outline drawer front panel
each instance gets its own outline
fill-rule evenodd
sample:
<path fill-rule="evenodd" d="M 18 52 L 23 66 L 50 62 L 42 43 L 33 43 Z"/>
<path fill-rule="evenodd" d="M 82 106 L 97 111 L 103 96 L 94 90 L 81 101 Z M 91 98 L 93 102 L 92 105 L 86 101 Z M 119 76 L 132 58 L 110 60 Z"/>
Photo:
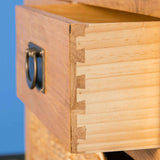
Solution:
<path fill-rule="evenodd" d="M 31 111 L 37 115 L 37 116 L 58 139 L 64 144 L 67 149 L 70 149 L 70 103 L 69 98 L 70 94 L 69 83 L 69 24 L 57 20 L 44 14 L 36 12 L 30 8 L 26 7 L 17 7 L 16 11 L 17 11 L 16 17 L 17 21 L 17 94 L 20 99 L 29 107 Z M 41 93 L 36 89 L 30 90 L 27 85 L 26 81 L 25 68 L 25 50 L 28 46 L 28 42 L 32 42 L 45 49 L 45 83 L 46 89 L 45 94 Z"/>

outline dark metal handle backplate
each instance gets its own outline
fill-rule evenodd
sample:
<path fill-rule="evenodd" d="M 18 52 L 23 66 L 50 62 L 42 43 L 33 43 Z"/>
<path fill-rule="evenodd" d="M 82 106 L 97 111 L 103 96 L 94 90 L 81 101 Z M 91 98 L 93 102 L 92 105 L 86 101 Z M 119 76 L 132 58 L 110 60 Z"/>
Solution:
<path fill-rule="evenodd" d="M 26 54 L 26 64 L 25 68 L 26 76 L 26 80 L 29 88 L 32 89 L 36 87 L 39 90 L 43 93 L 45 92 L 45 86 L 44 67 L 44 49 L 41 48 L 33 43 L 30 42 L 28 45 L 28 49 L 27 47 L 25 54 Z M 32 73 L 33 73 L 33 76 L 29 75 Z M 33 59 L 32 61 L 29 59 Z M 32 63 L 32 65 L 29 64 Z M 29 67 L 32 66 L 34 67 Z"/>

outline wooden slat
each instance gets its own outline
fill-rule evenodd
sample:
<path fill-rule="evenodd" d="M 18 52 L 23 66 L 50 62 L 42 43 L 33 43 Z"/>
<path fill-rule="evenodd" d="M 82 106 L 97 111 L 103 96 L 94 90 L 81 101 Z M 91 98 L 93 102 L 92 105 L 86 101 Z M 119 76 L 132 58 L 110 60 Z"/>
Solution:
<path fill-rule="evenodd" d="M 108 144 L 110 142 L 114 142 L 118 141 L 118 136 L 121 136 L 121 140 L 125 140 L 126 141 L 131 139 L 132 137 L 132 140 L 145 139 L 149 139 L 154 137 L 155 138 L 159 135 L 160 131 L 160 129 L 150 129 L 146 130 L 139 130 L 135 132 L 137 134 L 132 134 L 132 131 L 128 131 L 127 134 L 127 136 L 125 132 L 117 133 L 105 134 L 100 134 L 99 137 L 99 139 L 97 135 L 91 135 L 87 137 L 87 142 L 88 144 L 92 144 L 97 141 L 97 142 L 102 143 L 107 140 Z M 87 143 L 83 140 L 78 140 L 80 144 Z M 138 133 L 138 137 L 137 135 Z"/>
<path fill-rule="evenodd" d="M 148 59 L 160 58 L 159 52 L 160 48 L 160 43 L 151 43 L 151 44 L 133 45 L 118 47 L 104 48 L 98 49 L 94 49 L 86 50 L 85 55 L 85 59 L 86 63 L 81 63 L 77 65 L 81 66 L 86 66 L 86 65 L 90 66 L 96 64 L 106 64 L 122 62 L 129 62 L 141 60 Z"/>
<path fill-rule="evenodd" d="M 156 86 L 135 88 L 134 87 L 129 89 L 109 90 L 111 91 L 98 91 L 96 92 L 92 91 L 88 93 L 86 90 L 80 89 L 77 90 L 77 99 L 78 101 L 82 101 L 85 100 L 86 102 L 86 104 L 91 103 L 104 102 L 105 100 L 107 104 L 108 101 L 116 101 L 130 99 L 135 99 L 139 97 L 142 98 L 146 98 L 160 95 L 159 90 L 159 85 Z"/>
<path fill-rule="evenodd" d="M 93 152 L 93 147 L 98 153 L 98 151 L 102 152 L 100 151 L 105 151 L 105 150 L 109 151 L 113 151 L 117 150 L 115 151 L 130 150 L 135 150 L 135 147 L 134 149 L 133 144 L 137 146 L 136 148 L 139 149 L 146 149 L 150 148 L 150 149 L 159 147 L 159 140 L 156 138 L 152 138 L 154 139 L 137 140 L 121 142 L 115 142 L 115 143 L 113 142 L 109 143 L 107 142 L 91 144 L 79 144 L 79 150 L 77 151 L 82 152 L 85 150 L 89 151 L 87 152 L 90 153 L 88 152 Z"/>
<path fill-rule="evenodd" d="M 149 28 L 158 27 L 159 25 L 160 24 L 155 21 L 150 22 L 152 23 L 134 23 L 136 22 L 132 23 L 120 23 L 122 24 L 117 27 L 115 24 L 109 23 L 104 23 L 98 24 L 100 23 L 94 24 L 89 24 L 89 27 L 86 28 L 86 34 L 89 33 L 105 32 L 113 31 L 128 30 L 130 28 L 135 29 L 139 29 L 143 27 Z M 107 28 L 106 26 L 107 24 Z"/>
<path fill-rule="evenodd" d="M 81 37 L 77 38 L 77 49 L 81 49 L 84 48 L 88 50 L 91 49 L 107 48 L 116 47 L 128 46 L 137 45 L 149 44 L 154 43 L 158 43 L 160 40 L 159 31 L 159 27 L 155 27 L 149 28 L 146 26 L 147 27 L 143 27 L 136 29 L 129 28 L 125 30 L 105 32 L 101 32 L 101 31 L 94 33 L 87 33 L 85 37 Z M 114 24 L 108 24 L 108 26 L 113 25 L 114 27 Z M 129 38 L 127 39 L 126 40 L 126 35 Z M 93 38 L 98 37 L 95 39 Z M 134 31 L 134 35 L 133 33 Z"/>
<path fill-rule="evenodd" d="M 127 89 L 135 87 L 135 88 L 151 86 L 159 85 L 158 78 L 158 72 L 154 72 L 156 73 L 137 74 L 123 76 L 113 77 L 96 78 L 96 80 L 94 79 L 86 79 L 85 82 L 86 89 L 85 87 L 85 92 L 86 92 L 90 93 L 88 92 L 95 91 L 93 92 L 105 90 L 106 91 L 118 89 Z M 98 88 L 96 87 L 99 86 Z M 125 80 L 124 78 L 125 76 Z"/>
<path fill-rule="evenodd" d="M 127 121 L 137 119 L 158 118 L 159 116 L 159 108 L 155 109 L 156 108 L 152 109 L 139 109 L 132 111 L 133 110 L 123 111 L 105 113 L 93 114 L 78 115 L 77 119 L 78 125 L 86 125 L 98 123 L 103 123 L 107 122 L 108 124 L 114 122 L 119 122 L 129 120 Z"/>
<path fill-rule="evenodd" d="M 140 109 L 146 109 L 155 107 L 159 108 L 159 101 L 157 100 L 159 97 L 159 95 L 152 97 L 147 97 L 145 98 L 139 97 L 135 99 L 128 99 L 117 101 L 113 101 L 105 102 L 107 101 L 94 103 L 87 104 L 87 107 L 85 111 L 86 114 L 92 114 L 97 113 L 97 114 L 101 113 L 105 113 L 103 112 L 106 111 L 106 113 L 111 113 L 125 111 L 132 111 Z"/>
<path fill-rule="evenodd" d="M 157 72 L 159 72 L 160 69 L 158 68 L 160 61 L 160 59 L 150 59 L 146 60 L 137 61 L 129 62 L 119 63 L 103 64 L 87 66 L 82 66 L 80 63 L 80 67 L 77 63 L 78 68 L 77 69 L 77 76 L 85 74 L 86 79 L 92 79 L 108 77 L 115 77 L 131 75 L 148 73 Z"/>
<path fill-rule="evenodd" d="M 87 135 L 94 135 L 115 133 L 122 132 L 126 132 L 127 135 L 127 131 L 132 131 L 132 135 L 133 134 L 134 134 L 133 132 L 139 130 L 146 130 L 156 128 L 158 128 L 160 118 L 155 117 L 155 118 L 138 119 L 126 121 L 114 122 L 106 123 L 108 122 L 100 123 L 88 124 L 86 125 L 87 131 Z M 121 141 L 121 137 L 119 137 L 120 142 Z M 105 148 L 107 146 L 104 146 L 104 150 Z M 78 125 L 79 127 L 82 125 Z M 158 136 L 157 138 L 159 138 Z M 107 141 L 106 142 L 107 144 Z"/>

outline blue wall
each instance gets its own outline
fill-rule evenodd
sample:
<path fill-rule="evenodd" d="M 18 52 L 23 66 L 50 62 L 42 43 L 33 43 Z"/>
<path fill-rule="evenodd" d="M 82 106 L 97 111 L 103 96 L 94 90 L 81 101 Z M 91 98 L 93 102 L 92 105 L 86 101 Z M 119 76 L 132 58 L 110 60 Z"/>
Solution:
<path fill-rule="evenodd" d="M 0 11 L 0 65 L 0 155 L 11 154 L 20 154 L 24 153 L 24 109 L 23 105 L 20 101 L 16 96 L 16 85 L 15 58 L 15 54 L 16 56 L 15 49 L 15 14 L 15 5 L 20 5 L 22 4 L 22 0 L 3 0 L 2 2 L 1 0 Z"/>

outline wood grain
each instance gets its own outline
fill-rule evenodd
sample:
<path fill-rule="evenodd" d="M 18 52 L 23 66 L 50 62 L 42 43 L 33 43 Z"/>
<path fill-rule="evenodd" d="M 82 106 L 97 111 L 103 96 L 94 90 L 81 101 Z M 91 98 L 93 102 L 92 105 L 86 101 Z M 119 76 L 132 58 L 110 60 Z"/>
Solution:
<path fill-rule="evenodd" d="M 131 12 L 138 13 L 142 14 L 149 15 L 157 17 L 160 17 L 160 1 L 158 0 L 72 0 L 75 2 L 87 4 L 97 6 L 109 8 Z"/>
<path fill-rule="evenodd" d="M 113 15 L 109 17 L 109 23 L 101 23 L 96 19 L 96 23 L 92 24 L 93 20 L 90 16 L 86 19 L 87 23 L 78 22 L 80 19 L 74 19 L 72 9 L 75 12 L 79 7 L 90 14 L 94 9 L 84 5 L 74 4 L 71 5 L 31 6 L 36 8 L 24 7 L 17 7 L 17 93 L 19 97 L 42 122 L 46 127 L 50 133 L 54 135 L 67 150 L 75 153 L 80 152 L 92 152 L 115 151 L 156 148 L 160 147 L 160 125 L 159 121 L 160 117 L 159 97 L 160 93 L 159 87 L 160 71 L 160 21 L 156 22 L 154 18 L 150 17 L 128 14 L 121 17 L 128 22 L 123 22 L 115 18 L 119 16 L 118 12 L 113 11 Z M 32 41 L 46 50 L 46 58 L 45 62 L 46 66 L 46 93 L 42 94 L 35 89 L 32 91 L 28 89 L 25 78 L 25 73 L 22 68 L 25 64 L 24 52 L 29 41 Z M 107 10 L 98 8 L 96 12 L 99 14 L 103 10 Z M 66 8 L 70 9 L 67 12 L 69 16 L 66 13 Z M 135 16 L 141 18 L 140 22 Z M 45 140 L 44 146 L 48 145 Z"/>
<path fill-rule="evenodd" d="M 30 108 L 32 112 L 36 114 L 38 117 L 48 128 L 60 141 L 69 151 L 70 149 L 70 90 L 69 86 L 70 82 L 69 69 L 69 24 L 54 18 L 50 16 L 43 13 L 40 13 L 28 7 L 17 7 L 16 11 L 17 11 L 16 17 L 17 21 L 17 94 L 20 99 Z M 26 45 L 31 41 L 45 49 L 45 74 L 46 80 L 45 82 L 46 86 L 46 91 L 44 95 L 36 89 L 32 90 L 29 89 L 26 82 L 25 69 L 25 50 L 28 46 Z"/>
<path fill-rule="evenodd" d="M 112 9 L 103 8 L 92 6 L 80 4 L 60 4 L 57 4 L 53 5 L 36 5 L 31 7 L 33 7 L 42 10 L 58 15 L 72 19 L 77 21 L 89 23 L 98 23 L 115 22 L 119 22 L 138 21 L 153 21 L 160 20 L 157 18 L 150 17 L 148 16 L 140 15 L 132 13 L 125 12 L 121 11 L 112 10 Z"/>
<path fill-rule="evenodd" d="M 77 124 L 77 116 L 79 113 L 83 113 L 84 109 L 84 105 L 80 103 L 78 105 L 77 100 L 77 92 L 76 94 L 77 88 L 79 88 L 77 79 L 76 74 L 76 68 L 77 62 L 83 62 L 84 52 L 84 50 L 83 49 L 77 50 L 76 45 L 76 40 L 77 36 L 84 36 L 84 31 L 86 27 L 86 24 L 71 24 L 70 27 L 70 60 L 71 64 L 70 69 L 71 73 L 70 71 L 71 81 L 70 80 L 71 95 L 71 131 L 72 147 L 72 152 L 76 153 L 77 151 L 78 138 L 79 139 L 84 139 L 85 137 L 85 132 L 86 132 L 84 127 L 78 127 Z"/>
<path fill-rule="evenodd" d="M 57 4 L 65 4 L 71 1 L 69 0 L 24 0 L 24 4 L 26 5 L 30 5 L 28 6 L 33 5 L 44 5 Z"/>
<path fill-rule="evenodd" d="M 143 159 L 148 160 L 159 160 L 160 158 L 160 150 L 159 149 L 155 150 L 157 149 L 149 149 L 151 150 L 147 149 L 149 150 L 145 150 L 133 151 L 127 151 L 126 153 L 136 160 L 145 160 Z"/>
<path fill-rule="evenodd" d="M 82 88 L 77 88 L 77 103 L 82 101 L 85 106 L 83 113 L 77 114 L 77 127 L 82 127 L 86 129 L 85 139 L 78 139 L 77 152 L 83 152 L 114 151 L 156 148 L 160 147 L 160 139 L 159 135 L 160 131 L 160 115 L 159 98 L 160 92 L 159 88 L 160 70 L 160 48 L 159 44 L 160 40 L 160 22 L 132 22 L 132 26 L 128 23 L 114 23 L 103 24 L 103 31 L 98 29 L 101 28 L 100 24 L 90 24 L 86 27 L 84 36 L 80 36 L 76 38 L 76 43 L 77 49 L 84 49 L 85 53 L 84 58 L 85 62 L 77 62 L 76 68 L 76 75 L 79 77 L 84 77 L 84 79 L 79 79 Z"/>
<path fill-rule="evenodd" d="M 143 14 L 158 17 L 160 17 L 160 1 L 156 0 L 136 0 L 132 1 L 124 0 L 118 1 L 120 0 L 108 0 L 110 1 L 102 0 L 72 0 L 71 1 L 75 3 L 82 3 L 97 6 L 109 8 L 119 10 L 126 11 L 130 12 Z M 63 0 L 65 1 L 59 0 L 24 0 L 24 3 L 27 5 L 43 5 L 59 3 L 65 3 L 69 1 L 71 0 L 68 0 Z"/>
<path fill-rule="evenodd" d="M 107 160 L 103 154 L 103 153 L 82 154 L 72 154 L 65 149 L 64 147 L 56 138 L 37 117 L 36 115 L 31 112 L 28 108 L 30 108 L 31 107 L 26 107 L 26 152 L 26 160 L 69 160 Z"/>

